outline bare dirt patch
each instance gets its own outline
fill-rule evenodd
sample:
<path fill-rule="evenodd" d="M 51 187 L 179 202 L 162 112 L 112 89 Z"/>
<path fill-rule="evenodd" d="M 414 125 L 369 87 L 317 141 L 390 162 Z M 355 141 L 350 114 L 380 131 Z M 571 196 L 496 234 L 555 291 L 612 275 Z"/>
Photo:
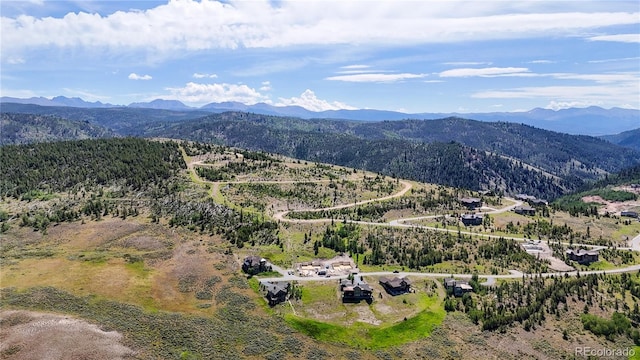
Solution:
<path fill-rule="evenodd" d="M 98 360 L 107 359 L 134 359 L 135 352 L 121 343 L 122 335 L 114 331 L 104 331 L 95 325 L 69 316 L 23 311 L 15 311 L 5 310 L 0 313 L 0 356 L 4 359 L 52 359 L 94 359 Z"/>
<path fill-rule="evenodd" d="M 57 238 L 60 242 L 67 243 L 70 248 L 80 248 L 84 249 L 101 246 L 116 240 L 143 230 L 145 226 L 134 221 L 115 218 L 106 217 L 99 221 L 92 221 L 86 224 L 72 223 L 63 223 L 57 226 L 48 228 L 48 238 Z"/>
<path fill-rule="evenodd" d="M 613 202 L 606 200 L 601 197 L 596 195 L 597 196 L 586 196 L 581 199 L 583 202 L 588 203 L 592 202 L 604 205 L 598 208 L 598 213 L 603 214 L 607 213 L 614 214 L 619 213 L 628 209 L 640 206 L 640 202 L 636 201 Z"/>
<path fill-rule="evenodd" d="M 156 250 L 165 249 L 167 246 L 167 244 L 157 238 L 149 236 L 136 236 L 123 240 L 122 244 L 124 247 L 128 247 L 133 248 L 139 250 Z"/>
<path fill-rule="evenodd" d="M 383 321 L 378 320 L 375 315 L 371 310 L 369 306 L 361 304 L 357 306 L 353 307 L 354 314 L 357 314 L 357 318 L 353 319 L 357 322 L 361 322 L 368 323 L 374 325 L 380 325 Z"/>

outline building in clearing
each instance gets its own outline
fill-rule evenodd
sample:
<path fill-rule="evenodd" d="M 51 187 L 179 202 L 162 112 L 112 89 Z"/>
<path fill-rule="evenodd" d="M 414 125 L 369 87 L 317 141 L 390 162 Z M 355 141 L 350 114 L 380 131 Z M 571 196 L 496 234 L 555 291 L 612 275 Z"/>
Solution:
<path fill-rule="evenodd" d="M 342 293 L 342 302 L 359 302 L 364 299 L 367 303 L 371 303 L 374 300 L 372 295 L 373 291 L 371 287 L 365 282 L 361 279 L 357 281 L 355 277 L 351 279 L 344 279 L 340 281 L 340 289 Z"/>
<path fill-rule="evenodd" d="M 379 282 L 389 294 L 394 296 L 406 293 L 410 291 L 411 284 L 410 280 L 405 277 L 402 278 L 396 277 L 390 279 L 385 277 L 380 277 Z"/>
<path fill-rule="evenodd" d="M 621 215 L 619 216 L 625 217 L 638 218 L 638 213 L 634 211 L 621 211 Z"/>
<path fill-rule="evenodd" d="M 535 215 L 535 208 L 534 208 L 530 206 L 517 206 L 514 208 L 514 212 L 521 215 Z"/>
<path fill-rule="evenodd" d="M 289 294 L 290 284 L 289 282 L 266 282 L 261 284 L 263 288 L 266 292 L 265 296 L 270 306 L 274 306 L 282 302 L 286 301 Z"/>
<path fill-rule="evenodd" d="M 531 205 L 537 207 L 544 207 L 548 205 L 548 202 L 545 200 L 535 198 L 537 199 L 528 200 L 527 202 Z"/>
<path fill-rule="evenodd" d="M 469 197 L 458 199 L 461 204 L 469 209 L 474 209 L 478 208 L 482 206 L 482 200 L 478 198 Z"/>
<path fill-rule="evenodd" d="M 262 272 L 271 271 L 271 267 L 265 259 L 257 256 L 249 256 L 244 259 L 242 266 L 242 270 L 246 273 L 250 275 L 255 275 Z"/>
<path fill-rule="evenodd" d="M 597 262 L 599 259 L 599 254 L 597 250 L 591 250 L 589 251 L 582 249 L 577 250 L 569 249 L 566 252 L 568 259 L 574 261 L 578 262 L 580 264 L 585 264 L 587 265 L 593 262 Z"/>
<path fill-rule="evenodd" d="M 525 194 L 517 194 L 514 197 L 516 200 L 529 201 L 537 199 L 533 196 Z"/>
<path fill-rule="evenodd" d="M 513 197 L 517 200 L 521 200 L 524 201 L 528 203 L 532 206 L 543 207 L 548 205 L 548 203 L 546 200 L 535 198 L 537 197 L 525 194 L 517 194 Z"/>
<path fill-rule="evenodd" d="M 461 220 L 465 226 L 468 226 L 481 225 L 483 221 L 483 217 L 482 215 L 472 214 L 464 214 L 461 216 Z"/>
<path fill-rule="evenodd" d="M 457 280 L 453 278 L 445 278 L 444 281 L 445 288 L 453 292 L 454 296 L 459 297 L 468 292 L 473 292 L 473 288 L 467 281 Z"/>

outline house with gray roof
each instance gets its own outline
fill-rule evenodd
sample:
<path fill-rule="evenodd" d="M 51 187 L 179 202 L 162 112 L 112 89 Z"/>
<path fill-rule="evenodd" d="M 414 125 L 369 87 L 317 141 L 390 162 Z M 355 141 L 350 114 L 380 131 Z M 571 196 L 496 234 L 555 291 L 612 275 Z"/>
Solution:
<path fill-rule="evenodd" d="M 357 281 L 355 277 L 351 279 L 344 279 L 340 281 L 340 289 L 342 293 L 342 302 L 360 302 L 362 299 L 370 303 L 373 301 L 373 290 L 363 279 L 358 280 Z"/>
<path fill-rule="evenodd" d="M 469 209 L 473 209 L 478 208 L 482 206 L 482 200 L 479 198 L 470 197 L 466 197 L 464 198 L 458 199 L 461 204 Z"/>
<path fill-rule="evenodd" d="M 599 252 L 596 250 L 588 250 L 580 249 L 576 250 L 570 249 L 566 249 L 566 253 L 569 260 L 579 262 L 577 263 L 587 265 L 599 261 Z"/>
<path fill-rule="evenodd" d="M 483 220 L 483 216 L 482 215 L 474 214 L 464 214 L 461 216 L 461 220 L 465 226 L 471 226 L 482 225 Z"/>
<path fill-rule="evenodd" d="M 525 215 L 535 215 L 535 213 L 536 209 L 530 206 L 517 206 L 513 209 L 516 214 Z"/>
<path fill-rule="evenodd" d="M 444 283 L 445 289 L 453 291 L 454 296 L 459 297 L 468 292 L 473 292 L 473 287 L 466 281 L 461 280 L 457 280 L 453 278 L 445 278 Z"/>
<path fill-rule="evenodd" d="M 410 291 L 411 284 L 410 280 L 405 277 L 400 278 L 398 277 L 391 278 L 381 277 L 378 281 L 389 294 L 394 296 L 406 293 Z"/>
<path fill-rule="evenodd" d="M 262 287 L 265 292 L 265 296 L 270 306 L 274 306 L 278 304 L 287 300 L 289 292 L 291 286 L 289 282 L 280 281 L 278 282 L 267 282 L 261 283 Z"/>

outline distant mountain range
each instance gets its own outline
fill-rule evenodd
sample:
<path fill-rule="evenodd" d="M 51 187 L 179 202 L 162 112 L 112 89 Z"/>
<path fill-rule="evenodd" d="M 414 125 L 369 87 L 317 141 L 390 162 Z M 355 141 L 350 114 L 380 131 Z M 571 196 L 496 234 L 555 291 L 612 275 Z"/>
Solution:
<path fill-rule="evenodd" d="M 640 151 L 640 128 L 632 130 L 627 131 L 614 135 L 610 135 L 600 136 L 600 138 L 615 144 L 626 147 L 635 149 Z"/>
<path fill-rule="evenodd" d="M 594 106 L 585 108 L 575 108 L 556 110 L 538 108 L 524 112 L 462 113 L 418 113 L 412 114 L 392 111 L 368 109 L 350 110 L 330 110 L 318 112 L 311 111 L 299 106 L 275 106 L 264 103 L 260 103 L 249 105 L 238 102 L 231 102 L 211 103 L 198 108 L 190 107 L 179 101 L 158 99 L 148 102 L 136 102 L 127 106 L 96 102 L 87 102 L 79 98 L 70 98 L 62 96 L 51 98 L 37 97 L 25 99 L 6 97 L 0 98 L 0 103 L 34 104 L 44 106 L 60 106 L 90 108 L 111 108 L 115 107 L 146 108 L 161 110 L 186 111 L 203 111 L 211 113 L 219 113 L 229 111 L 241 111 L 267 115 L 299 117 L 305 119 L 319 118 L 371 121 L 414 119 L 426 120 L 456 117 L 493 122 L 500 121 L 525 124 L 544 129 L 564 133 L 597 136 L 615 134 L 634 129 L 640 128 L 640 110 L 616 108 L 606 109 Z"/>
<path fill-rule="evenodd" d="M 93 108 L 101 108 L 116 107 L 117 105 L 103 103 L 99 101 L 93 102 L 89 102 L 77 97 L 70 98 L 63 96 L 58 96 L 51 99 L 44 97 L 19 98 L 9 97 L 0 97 L 0 103 L 8 103 L 31 104 L 43 106 L 66 106 L 70 107 Z"/>
<path fill-rule="evenodd" d="M 0 145 L 115 136 L 158 137 L 182 139 L 221 144 L 283 154 L 304 160 L 326 162 L 370 170 L 389 175 L 471 189 L 496 189 L 511 194 L 520 192 L 551 199 L 581 187 L 584 181 L 592 181 L 637 164 L 640 160 L 640 150 L 630 148 L 639 137 L 637 130 L 602 139 L 590 136 L 562 134 L 519 123 L 482 121 L 454 117 L 426 120 L 365 121 L 321 118 L 303 119 L 299 117 L 268 115 L 244 111 L 213 112 L 206 109 L 168 110 L 148 107 L 180 107 L 180 103 L 160 100 L 152 103 L 117 107 L 44 106 L 31 104 L 1 103 Z M 239 106 L 233 102 L 224 106 Z"/>

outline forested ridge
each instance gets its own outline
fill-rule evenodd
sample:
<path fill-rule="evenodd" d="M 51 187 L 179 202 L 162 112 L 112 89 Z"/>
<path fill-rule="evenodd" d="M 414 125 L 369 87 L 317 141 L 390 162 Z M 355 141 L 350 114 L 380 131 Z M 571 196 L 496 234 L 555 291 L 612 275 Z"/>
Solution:
<path fill-rule="evenodd" d="M 640 162 L 615 174 L 608 175 L 604 179 L 600 180 L 589 186 L 585 189 L 590 189 L 599 188 L 610 185 L 621 185 L 636 184 L 640 184 Z"/>
<path fill-rule="evenodd" d="M 600 136 L 600 138 L 608 141 L 615 144 L 637 150 L 640 150 L 640 128 L 631 130 L 620 133 L 619 134 L 611 135 Z"/>
<path fill-rule="evenodd" d="M 578 175 L 585 178 L 595 178 L 597 174 L 596 169 L 614 172 L 640 161 L 640 153 L 630 149 L 618 147 L 595 137 L 564 134 L 536 128 L 527 125 L 503 122 L 485 122 L 459 118 L 448 118 L 436 120 L 409 120 L 359 124 L 353 128 L 354 134 L 368 138 L 396 136 L 406 139 L 424 142 L 445 141 L 455 141 L 477 149 L 491 151 L 513 157 L 557 175 Z"/>
<path fill-rule="evenodd" d="M 513 123 L 480 121 L 453 117 L 434 120 L 356 121 L 332 119 L 306 119 L 239 112 L 228 112 L 213 114 L 202 111 L 180 111 L 134 108 L 95 108 L 49 107 L 33 105 L 3 103 L 2 112 L 9 112 L 53 115 L 71 120 L 84 121 L 110 129 L 119 135 L 144 137 L 173 128 L 182 122 L 195 119 L 204 123 L 223 120 L 257 124 L 276 130 L 298 130 L 317 134 L 332 133 L 350 135 L 368 140 L 385 139 L 401 139 L 416 142 L 447 142 L 454 141 L 476 149 L 489 151 L 515 158 L 559 176 L 577 176 L 583 179 L 597 179 L 602 171 L 615 172 L 638 163 L 640 159 L 640 150 L 632 149 L 635 136 L 625 136 L 624 147 L 590 136 L 571 135 L 540 129 L 528 125 Z M 635 130 L 626 133 L 634 135 Z M 192 123 L 185 126 L 193 127 Z"/>
<path fill-rule="evenodd" d="M 26 210 L 16 216 L 21 219 L 20 226 L 28 226 L 44 232 L 51 223 L 72 222 L 87 217 L 97 220 L 105 216 L 119 216 L 124 219 L 147 211 L 153 222 L 158 222 L 162 218 L 166 219 L 169 226 L 178 226 L 202 233 L 219 234 L 238 247 L 243 247 L 245 242 L 278 243 L 276 224 L 257 217 L 243 214 L 209 199 L 205 201 L 192 191 L 184 191 L 184 175 L 179 172 L 187 167 L 177 142 L 161 142 L 129 137 L 119 138 L 67 141 L 21 145 L 9 145 L 0 147 L 0 162 L 4 176 L 0 182 L 0 190 L 3 197 L 13 197 L 28 201 L 34 198 L 47 199 L 56 196 L 55 192 L 66 193 L 68 197 L 60 197 L 45 210 L 36 208 Z M 130 199 L 125 202 L 118 201 L 117 196 Z M 249 157 L 262 155 L 246 153 Z"/>
<path fill-rule="evenodd" d="M 450 118 L 434 120 L 409 120 L 368 122 L 327 119 L 316 119 L 304 120 L 299 118 L 274 116 L 237 112 L 228 112 L 220 114 L 213 114 L 201 119 L 169 124 L 157 125 L 144 130 L 145 134 L 154 133 L 168 127 L 173 128 L 185 126 L 193 130 L 198 130 L 196 124 L 200 123 L 240 121 L 244 124 L 258 125 L 272 130 L 283 131 L 301 131 L 322 136 L 329 133 L 347 135 L 369 140 L 404 140 L 421 143 L 446 142 L 454 141 L 470 147 L 512 157 L 556 175 L 564 177 L 578 176 L 583 179 L 596 179 L 602 171 L 615 172 L 638 163 L 640 159 L 640 151 L 622 147 L 594 137 L 564 134 L 536 128 L 528 125 L 503 122 L 487 122 L 458 118 Z"/>
<path fill-rule="evenodd" d="M 580 184 L 580 180 L 560 181 L 548 177 L 538 172 L 527 169 L 514 162 L 493 154 L 478 150 L 453 142 L 444 143 L 438 142 L 428 144 L 398 139 L 381 139 L 369 140 L 350 135 L 335 133 L 286 129 L 282 124 L 272 127 L 265 124 L 269 120 L 253 121 L 236 120 L 228 114 L 222 114 L 221 121 L 215 116 L 173 124 L 165 128 L 148 129 L 148 135 L 159 136 L 170 136 L 197 141 L 219 143 L 237 147 L 277 153 L 305 160 L 330 163 L 344 166 L 364 169 L 396 177 L 412 179 L 423 182 L 436 183 L 476 190 L 493 189 L 510 193 L 525 192 L 542 197 L 556 197 Z"/>
<path fill-rule="evenodd" d="M 306 160 L 331 163 L 374 171 L 388 175 L 478 190 L 493 189 L 510 193 L 524 192 L 536 196 L 549 199 L 580 189 L 585 181 L 593 181 L 640 162 L 640 152 L 615 145 L 594 137 L 569 135 L 538 129 L 527 125 L 499 122 L 485 122 L 456 118 L 433 120 L 410 120 L 369 122 L 326 119 L 304 119 L 239 112 L 228 112 L 203 116 L 205 112 L 126 108 L 91 109 L 10 104 L 3 104 L 3 110 L 49 114 L 80 121 L 84 124 L 104 126 L 119 136 L 168 137 L 208 142 L 278 153 Z M 4 129 L 13 132 L 26 131 L 17 127 Z M 531 169 L 529 164 L 556 177 Z"/>
<path fill-rule="evenodd" d="M 140 131 L 142 126 L 160 122 L 170 122 L 179 121 L 201 117 L 209 114 L 208 112 L 200 111 L 176 111 L 156 109 L 131 108 L 125 107 L 103 108 L 82 108 L 63 106 L 43 106 L 28 104 L 6 103 L 2 103 L 2 112 L 25 114 L 47 115 L 59 117 L 70 120 L 86 122 L 107 128 L 122 136 L 144 136 Z"/>
<path fill-rule="evenodd" d="M 116 181 L 122 181 L 127 186 L 138 189 L 169 178 L 179 170 L 187 167 L 176 143 L 170 142 L 153 142 L 136 138 L 112 138 L 107 139 L 68 141 L 41 143 L 26 145 L 9 145 L 0 147 L 0 160 L 3 176 L 0 182 L 0 193 L 4 196 L 17 197 L 27 192 L 36 190 L 47 191 L 66 191 L 78 185 L 90 184 L 107 185 Z"/>
<path fill-rule="evenodd" d="M 0 145 L 17 144 L 52 141 L 83 139 L 113 137 L 118 135 L 113 131 L 98 125 L 92 124 L 87 121 L 83 121 L 69 120 L 58 116 L 48 115 L 9 113 L 0 113 Z"/>

